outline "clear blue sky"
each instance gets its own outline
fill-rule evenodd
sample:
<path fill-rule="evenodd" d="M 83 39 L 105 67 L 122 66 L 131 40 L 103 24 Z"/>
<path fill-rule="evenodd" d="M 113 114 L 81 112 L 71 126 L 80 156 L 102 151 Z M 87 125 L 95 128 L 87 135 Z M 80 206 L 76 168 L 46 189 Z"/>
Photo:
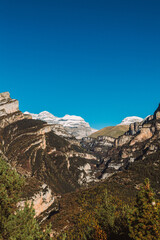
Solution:
<path fill-rule="evenodd" d="M 37 113 L 46 110 L 57 116 L 61 117 L 66 114 L 70 114 L 82 116 L 93 127 L 99 129 L 106 126 L 118 124 L 125 116 L 137 116 L 144 117 L 153 113 L 160 101 L 160 0 L 154 0 L 71 0 L 5 0 L 0 2 L 0 92 L 7 91 L 11 92 L 11 97 L 19 100 L 20 104 L 20 110 Z"/>

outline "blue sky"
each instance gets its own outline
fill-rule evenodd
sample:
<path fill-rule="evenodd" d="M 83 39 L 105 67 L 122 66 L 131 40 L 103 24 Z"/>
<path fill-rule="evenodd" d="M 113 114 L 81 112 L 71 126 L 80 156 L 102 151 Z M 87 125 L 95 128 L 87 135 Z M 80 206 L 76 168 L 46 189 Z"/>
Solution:
<path fill-rule="evenodd" d="M 37 113 L 46 110 L 59 117 L 69 114 L 82 116 L 93 127 L 99 129 L 106 126 L 118 124 L 124 118 L 128 116 L 139 116 L 144 118 L 148 115 L 153 113 L 160 101 L 160 0 L 95 0 L 22 0 L 6 0 L 0 2 L 0 92 L 7 91 L 11 92 L 11 97 L 19 100 L 21 111 L 26 111 Z"/>

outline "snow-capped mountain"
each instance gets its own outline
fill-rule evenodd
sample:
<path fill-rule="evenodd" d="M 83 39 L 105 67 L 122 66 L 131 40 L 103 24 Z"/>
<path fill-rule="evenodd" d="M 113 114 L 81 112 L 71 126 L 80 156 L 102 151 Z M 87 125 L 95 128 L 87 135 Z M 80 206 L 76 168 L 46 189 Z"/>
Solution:
<path fill-rule="evenodd" d="M 58 124 L 63 126 L 67 131 L 78 139 L 89 136 L 90 135 L 97 130 L 90 127 L 89 123 L 85 122 L 85 121 L 82 117 L 73 115 L 65 115 L 65 116 L 61 118 L 57 117 L 50 113 L 46 111 L 44 111 L 38 114 L 35 114 L 27 112 L 24 112 L 24 114 L 28 114 L 32 116 L 33 119 L 38 119 L 44 121 L 45 121 L 49 124 Z"/>
<path fill-rule="evenodd" d="M 121 123 L 117 125 L 130 125 L 131 123 L 138 122 L 142 122 L 143 120 L 143 118 L 135 116 L 130 116 L 132 117 L 127 117 L 123 119 Z"/>

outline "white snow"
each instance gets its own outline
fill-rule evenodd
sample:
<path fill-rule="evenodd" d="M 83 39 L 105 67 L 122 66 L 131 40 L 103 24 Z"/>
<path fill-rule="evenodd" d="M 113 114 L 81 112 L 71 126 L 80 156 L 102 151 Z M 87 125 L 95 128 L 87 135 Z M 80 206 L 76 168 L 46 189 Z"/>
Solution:
<path fill-rule="evenodd" d="M 127 117 L 123 119 L 121 123 L 117 125 L 130 125 L 131 123 L 138 122 L 142 122 L 143 120 L 143 118 L 135 116 L 130 116 L 132 117 Z"/>

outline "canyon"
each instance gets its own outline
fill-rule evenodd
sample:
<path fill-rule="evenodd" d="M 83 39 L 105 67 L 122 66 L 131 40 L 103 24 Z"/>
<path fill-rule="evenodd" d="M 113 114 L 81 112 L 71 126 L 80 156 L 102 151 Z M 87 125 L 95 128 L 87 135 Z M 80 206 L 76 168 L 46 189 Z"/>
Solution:
<path fill-rule="evenodd" d="M 43 120 L 28 113 L 22 113 L 19 109 L 19 104 L 17 100 L 11 99 L 9 92 L 0 93 L 0 156 L 4 159 L 21 175 L 25 177 L 26 184 L 19 207 L 23 207 L 27 198 L 29 203 L 33 202 L 37 217 L 44 221 L 51 215 L 59 211 L 59 200 L 64 194 L 74 192 L 82 187 L 86 188 L 96 184 L 100 184 L 105 181 L 112 189 L 117 185 L 117 189 L 132 183 L 132 193 L 143 180 L 143 178 L 151 175 L 151 180 L 155 189 L 157 196 L 160 195 L 159 179 L 160 161 L 160 104 L 153 114 L 144 119 L 130 119 L 125 120 L 130 124 L 124 134 L 116 138 L 108 136 L 100 136 L 96 137 L 86 136 L 80 139 L 74 136 L 73 132 L 68 131 L 68 119 L 73 122 L 82 121 L 79 117 L 64 117 L 66 126 L 57 122 L 52 125 L 52 116 L 48 113 L 42 114 Z M 51 121 L 46 120 L 46 116 L 51 117 Z"/>

